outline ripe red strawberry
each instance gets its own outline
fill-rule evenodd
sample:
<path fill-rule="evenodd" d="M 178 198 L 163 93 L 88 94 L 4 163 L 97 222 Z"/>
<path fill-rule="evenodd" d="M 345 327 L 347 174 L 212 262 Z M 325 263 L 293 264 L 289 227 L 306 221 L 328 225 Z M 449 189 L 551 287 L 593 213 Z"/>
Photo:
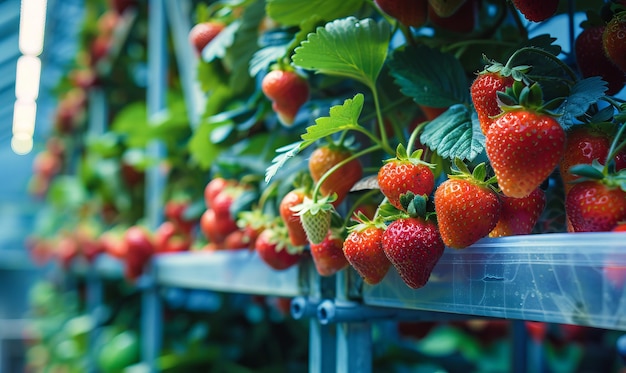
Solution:
<path fill-rule="evenodd" d="M 236 185 L 231 187 L 226 187 L 216 194 L 212 201 L 211 207 L 219 218 L 226 218 L 232 215 L 230 209 L 234 201 L 241 195 L 244 190 L 240 185 Z"/>
<path fill-rule="evenodd" d="M 293 123 L 294 119 L 300 108 L 309 99 L 309 85 L 307 80 L 293 70 L 286 70 L 276 69 L 269 72 L 262 80 L 262 90 L 266 97 L 272 101 L 272 107 L 278 116 L 279 121 L 284 125 L 289 126 Z"/>
<path fill-rule="evenodd" d="M 379 170 L 377 176 L 377 180 L 381 191 L 392 205 L 400 210 L 404 210 L 400 200 L 400 196 L 410 192 L 416 195 L 430 195 L 434 188 L 434 176 L 430 164 L 420 160 L 422 150 L 418 149 L 409 156 L 407 155 L 406 150 L 402 144 L 397 146 L 396 157 L 385 161 L 385 163 Z"/>
<path fill-rule="evenodd" d="M 501 205 L 500 217 L 495 227 L 489 234 L 490 237 L 497 237 L 530 234 L 544 209 L 546 204 L 546 199 L 544 191 L 538 188 L 526 197 L 518 198 L 508 197 L 504 195 L 500 195 Z"/>
<path fill-rule="evenodd" d="M 503 74 L 502 69 L 504 66 L 498 63 L 494 63 L 477 75 L 470 88 L 471 98 L 475 109 L 478 115 L 478 118 L 482 132 L 486 134 L 490 126 L 495 121 L 495 117 L 503 112 L 497 102 L 497 92 L 504 92 L 507 87 L 512 87 L 514 80 L 510 74 Z"/>
<path fill-rule="evenodd" d="M 626 232 L 626 220 L 625 222 L 621 222 L 616 225 L 612 230 L 614 232 Z"/>
<path fill-rule="evenodd" d="M 542 112 L 536 103 L 521 103 L 522 108 L 514 109 L 506 112 L 493 123 L 486 135 L 486 152 L 497 177 L 499 187 L 506 196 L 519 198 L 527 196 L 538 187 L 552 172 L 558 164 L 565 151 L 566 136 L 563 129 L 553 116 Z M 542 101 L 541 89 L 536 83 L 530 88 L 525 86 L 522 91 L 528 90 L 528 94 L 519 96 Z"/>
<path fill-rule="evenodd" d="M 586 78 L 594 76 L 600 76 L 603 80 L 607 82 L 607 89 L 606 94 L 613 95 L 619 92 L 626 84 L 626 74 L 605 55 L 602 38 L 606 27 L 603 23 L 595 25 L 589 23 L 578 36 L 575 41 L 575 53 L 577 65 L 582 77 Z"/>
<path fill-rule="evenodd" d="M 337 197 L 334 203 L 336 205 L 342 202 L 356 182 L 360 180 L 363 174 L 361 162 L 356 158 L 349 161 L 330 174 L 321 184 L 320 189 L 321 193 L 326 196 L 336 193 Z M 309 159 L 308 166 L 310 174 L 316 184 L 328 170 L 352 156 L 352 152 L 345 147 L 328 144 L 317 148 L 313 151 Z"/>
<path fill-rule="evenodd" d="M 336 234 L 331 229 L 329 232 L 321 243 L 317 244 L 310 244 L 310 251 L 316 270 L 320 276 L 331 276 L 336 273 L 345 268 L 349 265 L 343 251 L 343 246 L 344 240 L 341 236 Z"/>
<path fill-rule="evenodd" d="M 221 191 L 228 187 L 234 186 L 237 182 L 233 180 L 226 179 L 222 177 L 215 177 L 209 181 L 206 185 L 204 191 L 204 197 L 205 203 L 207 208 L 212 206 L 215 198 Z"/>
<path fill-rule="evenodd" d="M 286 194 L 282 199 L 279 205 L 279 213 L 288 231 L 288 234 L 292 245 L 297 246 L 303 246 L 309 243 L 300 219 L 296 212 L 291 209 L 304 201 L 305 193 L 303 189 L 294 189 Z"/>
<path fill-rule="evenodd" d="M 274 218 L 264 214 L 260 208 L 256 207 L 248 211 L 243 211 L 238 214 L 237 225 L 243 233 L 242 242 L 247 243 L 247 248 L 254 249 L 254 246 L 256 239 L 265 228 L 271 225 L 271 220 Z M 297 247 L 301 245 L 293 245 Z"/>
<path fill-rule="evenodd" d="M 384 252 L 403 280 L 411 288 L 416 289 L 424 286 L 427 282 L 433 269 L 443 254 L 445 247 L 436 225 L 433 221 L 427 221 L 421 218 L 409 217 L 395 220 L 388 226 L 383 235 L 382 244 Z"/>
<path fill-rule="evenodd" d="M 390 16 L 398 20 L 399 22 L 408 27 L 420 27 L 426 23 L 427 17 L 427 0 L 374 0 L 375 4 L 384 12 Z"/>
<path fill-rule="evenodd" d="M 188 37 L 191 44 L 198 55 L 200 55 L 205 47 L 226 27 L 223 23 L 214 21 L 208 21 L 199 23 L 193 26 L 189 33 Z"/>
<path fill-rule="evenodd" d="M 351 227 L 348 235 L 344 242 L 343 249 L 346 258 L 350 264 L 363 279 L 365 283 L 372 285 L 380 283 L 383 279 L 391 266 L 391 263 L 383 251 L 382 242 L 385 224 L 376 220 L 371 221 L 363 216 L 360 218 L 363 222 Z"/>
<path fill-rule="evenodd" d="M 491 187 L 494 178 L 485 181 L 486 171 L 484 163 L 477 166 L 471 175 L 465 165 L 460 160 L 456 162 L 458 169 L 446 180 L 438 186 L 434 194 L 434 201 L 440 233 L 445 244 L 453 249 L 461 249 L 471 245 L 491 232 L 498 222 L 501 209 L 501 203 L 496 192 Z"/>
<path fill-rule="evenodd" d="M 209 208 L 202 215 L 200 219 L 200 229 L 208 240 L 217 244 L 222 244 L 228 234 L 238 229 L 236 222 L 229 215 L 225 217 L 219 217 L 213 209 Z"/>
<path fill-rule="evenodd" d="M 592 164 L 593 159 L 605 163 L 614 133 L 615 126 L 611 124 L 605 125 L 586 124 L 574 127 L 567 132 L 567 140 L 566 149 L 559 165 L 561 178 L 562 178 L 566 194 L 573 186 L 572 182 L 579 177 L 573 174 L 569 171 L 570 167 L 579 164 Z M 620 163 L 616 169 L 618 170 L 622 168 Z"/>
<path fill-rule="evenodd" d="M 587 180 L 574 185 L 570 190 L 566 197 L 565 206 L 567 216 L 575 232 L 589 232 L 610 231 L 616 227 L 618 223 L 626 219 L 626 192 L 615 185 L 608 184 L 600 180 Z"/>
<path fill-rule="evenodd" d="M 167 220 L 172 222 L 180 231 L 185 233 L 190 234 L 197 222 L 197 219 L 187 218 L 185 215 L 186 209 L 190 206 L 191 202 L 188 197 L 182 198 L 173 198 L 166 202 L 164 208 L 164 215 Z"/>
<path fill-rule="evenodd" d="M 555 14 L 558 8 L 559 0 L 512 0 L 513 4 L 524 16 L 528 20 L 534 22 L 541 22 L 547 20 Z"/>
<path fill-rule="evenodd" d="M 160 253 L 166 253 L 186 251 L 190 249 L 192 242 L 191 236 L 181 231 L 179 227 L 173 221 L 165 221 L 159 225 L 155 232 L 154 239 L 155 252 Z"/>
<path fill-rule="evenodd" d="M 132 281 L 138 278 L 143 272 L 144 267 L 154 253 L 155 249 L 153 238 L 149 231 L 145 228 L 137 225 L 128 228 L 124 235 L 126 250 L 124 259 L 125 263 L 125 274 L 126 278 Z"/>
<path fill-rule="evenodd" d="M 299 249 L 293 247 L 288 244 L 288 239 L 286 230 L 281 225 L 267 228 L 260 233 L 255 242 L 255 250 L 259 256 L 267 265 L 276 270 L 284 270 L 298 263 L 303 256 L 303 252 Z"/>
<path fill-rule="evenodd" d="M 603 47 L 607 57 L 617 66 L 621 69 L 622 73 L 626 73 L 626 15 L 626 11 L 622 11 L 614 14 L 612 18 L 606 26 L 602 38 Z"/>

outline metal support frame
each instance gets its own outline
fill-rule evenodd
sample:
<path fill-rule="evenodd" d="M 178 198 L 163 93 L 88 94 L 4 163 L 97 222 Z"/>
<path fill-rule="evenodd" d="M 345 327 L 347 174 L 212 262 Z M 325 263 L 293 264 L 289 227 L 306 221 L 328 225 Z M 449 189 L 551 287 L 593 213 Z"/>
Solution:
<path fill-rule="evenodd" d="M 167 109 L 166 105 L 167 83 L 167 35 L 166 12 L 164 0 L 149 0 L 148 61 L 147 110 L 148 120 L 153 124 Z M 143 363 L 149 372 L 158 372 L 157 360 L 161 348 L 162 338 L 162 306 L 157 287 L 153 280 L 155 276 L 153 263 L 149 263 L 146 268 L 144 278 L 149 279 L 142 293 L 142 301 L 143 317 L 141 321 L 141 334 L 142 338 L 141 357 Z M 156 228 L 162 220 L 162 196 L 165 185 L 165 179 L 158 167 L 152 167 L 147 171 L 146 190 L 146 215 L 148 223 L 151 227 Z M 148 145 L 149 156 L 155 159 L 161 159 L 165 151 L 163 144 L 154 142 Z"/>

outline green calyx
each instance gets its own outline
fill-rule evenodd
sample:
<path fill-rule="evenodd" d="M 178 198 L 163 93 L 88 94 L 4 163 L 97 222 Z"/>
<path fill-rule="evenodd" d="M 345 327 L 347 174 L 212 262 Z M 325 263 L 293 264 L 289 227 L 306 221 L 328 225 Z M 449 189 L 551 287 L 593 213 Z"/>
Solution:
<path fill-rule="evenodd" d="M 315 200 L 308 197 L 305 197 L 302 203 L 299 204 L 290 208 L 294 212 L 296 212 L 296 215 L 300 216 L 307 212 L 313 215 L 315 215 L 321 212 L 331 211 L 334 210 L 334 206 L 331 204 L 336 200 L 337 196 L 334 192 L 332 195 L 322 197 Z"/>
<path fill-rule="evenodd" d="M 494 60 L 489 59 L 483 54 L 483 59 L 487 64 L 484 69 L 481 73 L 485 74 L 486 73 L 498 74 L 503 77 L 512 77 L 516 81 L 524 82 L 526 84 L 530 84 L 530 81 L 526 75 L 531 69 L 531 65 L 510 66 L 511 60 L 505 65 L 501 63 Z"/>
<path fill-rule="evenodd" d="M 380 215 L 375 215 L 374 219 L 370 219 L 365 215 L 361 212 L 357 212 L 352 219 L 358 223 L 347 228 L 348 232 L 355 232 L 353 231 L 359 232 L 371 227 L 374 227 L 378 229 L 386 229 L 386 225 L 384 221 Z"/>
<path fill-rule="evenodd" d="M 414 151 L 409 155 L 406 148 L 403 144 L 398 144 L 396 151 L 396 157 L 394 158 L 386 159 L 384 162 L 386 163 L 398 161 L 405 162 L 409 162 L 415 165 L 424 165 L 432 169 L 436 169 L 436 165 L 426 162 L 421 159 L 423 153 L 423 149 L 418 149 Z"/>
<path fill-rule="evenodd" d="M 562 104 L 565 98 L 556 98 L 544 103 L 543 91 L 538 83 L 534 83 L 527 85 L 519 81 L 515 81 L 512 86 L 507 88 L 504 92 L 497 92 L 497 100 L 499 105 L 503 112 L 522 110 L 528 110 L 543 114 L 549 115 L 555 117 L 561 115 L 554 111 Z"/>
<path fill-rule="evenodd" d="M 591 164 L 580 164 L 570 167 L 569 172 L 580 177 L 572 183 L 580 183 L 586 181 L 598 181 L 610 188 L 619 188 L 626 192 L 626 170 L 622 170 L 618 172 L 610 172 L 609 169 L 613 167 L 607 167 L 599 163 L 598 160 L 593 160 Z"/>
<path fill-rule="evenodd" d="M 495 175 L 490 177 L 487 180 L 487 168 L 486 163 L 479 163 L 471 172 L 467 166 L 460 158 L 455 158 L 454 162 L 454 166 L 451 170 L 451 174 L 447 176 L 452 179 L 460 179 L 469 181 L 478 186 L 489 188 L 497 192 L 497 179 Z"/>

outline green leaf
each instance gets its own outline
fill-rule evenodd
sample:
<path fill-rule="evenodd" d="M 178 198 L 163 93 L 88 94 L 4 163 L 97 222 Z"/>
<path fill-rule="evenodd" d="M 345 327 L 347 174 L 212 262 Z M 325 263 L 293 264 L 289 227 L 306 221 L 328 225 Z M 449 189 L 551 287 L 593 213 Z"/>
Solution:
<path fill-rule="evenodd" d="M 360 9 L 364 3 L 364 0 L 344 0 L 340 1 L 332 0 L 267 0 L 266 11 L 269 17 L 278 22 L 286 26 L 293 26 L 298 25 L 307 20 L 314 15 L 325 21 L 329 21 L 335 19 L 347 16 L 354 13 Z"/>
<path fill-rule="evenodd" d="M 576 121 L 576 118 L 581 116 L 605 94 L 607 88 L 606 84 L 607 83 L 597 76 L 593 76 L 579 81 L 572 87 L 570 95 L 566 98 L 565 102 L 561 105 L 557 111 L 558 113 L 562 114 L 558 119 L 559 123 L 566 129 L 574 125 Z"/>
<path fill-rule="evenodd" d="M 288 44 L 284 44 L 280 45 L 273 45 L 265 47 L 256 51 L 250 61 L 249 70 L 249 76 L 256 76 L 260 72 L 267 68 L 271 64 L 275 61 L 279 59 L 286 54 Z"/>
<path fill-rule="evenodd" d="M 347 130 L 360 128 L 358 121 L 360 115 L 363 107 L 364 99 L 363 94 L 356 94 L 353 99 L 346 99 L 342 105 L 337 105 L 330 108 L 330 116 L 317 118 L 315 124 L 306 128 L 306 132 L 301 137 L 305 142 L 305 146 L 318 140 L 334 133 Z"/>
<path fill-rule="evenodd" d="M 388 45 L 390 36 L 390 30 L 389 25 L 383 21 L 376 22 L 371 19 L 359 20 L 353 17 L 338 19 L 318 28 L 316 32 L 309 34 L 307 39 L 296 49 L 292 59 L 294 64 L 302 68 L 312 70 L 318 73 L 345 77 L 354 79 L 363 83 L 369 87 L 373 88 L 387 56 Z"/>
<path fill-rule="evenodd" d="M 516 46 L 514 50 L 517 50 L 528 47 L 536 47 L 541 49 L 557 57 L 561 52 L 561 47 L 554 43 L 557 39 L 548 34 L 542 34 L 534 37 L 530 39 L 524 41 Z M 511 67 L 515 67 L 512 64 Z"/>
<path fill-rule="evenodd" d="M 472 117 L 472 113 L 465 105 L 453 105 L 448 110 L 426 125 L 420 138 L 421 142 L 437 152 L 441 157 L 451 159 L 455 158 L 464 159 L 471 161 L 483 151 L 485 139 L 481 132 L 477 119 Z"/>
<path fill-rule="evenodd" d="M 303 146 L 303 142 L 299 141 L 276 149 L 276 152 L 281 154 L 277 155 L 272 161 L 272 164 L 268 167 L 266 171 L 265 178 L 266 183 L 270 181 L 271 179 L 277 172 L 288 160 L 297 155 Z"/>
<path fill-rule="evenodd" d="M 209 169 L 214 161 L 222 150 L 222 147 L 210 141 L 211 134 L 214 128 L 213 123 L 202 122 L 195 130 L 190 140 L 188 145 L 191 158 L 203 169 Z"/>
<path fill-rule="evenodd" d="M 531 70 L 526 74 L 528 78 L 540 84 L 545 98 L 549 100 L 553 98 L 567 96 L 569 92 L 570 87 L 576 79 L 576 77 L 569 67 L 548 51 L 537 47 L 525 47 L 517 51 L 508 61 L 507 65 L 512 66 L 527 65 L 532 66 Z"/>
<path fill-rule="evenodd" d="M 88 192 L 78 178 L 70 176 L 57 176 L 51 184 L 47 197 L 47 199 L 50 204 L 59 208 L 73 209 L 77 209 L 83 205 L 88 199 Z"/>
<path fill-rule="evenodd" d="M 228 48 L 231 47 L 235 39 L 235 34 L 241 26 L 241 22 L 237 20 L 229 24 L 221 31 L 215 37 L 202 51 L 202 59 L 207 62 L 210 62 L 216 59 L 224 57 Z"/>
<path fill-rule="evenodd" d="M 393 53 L 389 62 L 390 73 L 394 78 L 402 93 L 411 98 L 419 104 L 431 107 L 447 107 L 457 104 L 468 103 L 470 100 L 467 79 L 462 65 L 453 55 L 422 45 L 408 47 L 402 50 L 397 50 Z"/>

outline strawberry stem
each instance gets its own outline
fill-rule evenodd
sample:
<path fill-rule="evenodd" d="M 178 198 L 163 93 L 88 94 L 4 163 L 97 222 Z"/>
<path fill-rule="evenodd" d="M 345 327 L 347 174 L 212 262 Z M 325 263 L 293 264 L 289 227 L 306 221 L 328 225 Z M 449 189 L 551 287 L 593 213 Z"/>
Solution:
<path fill-rule="evenodd" d="M 375 84 L 374 82 L 370 88 L 372 92 L 374 101 L 376 114 L 379 128 L 380 136 L 380 144 L 383 149 L 391 154 L 395 153 L 393 149 L 389 145 L 386 132 L 384 126 L 384 122 L 381 109 L 379 95 Z"/>
<path fill-rule="evenodd" d="M 407 154 L 411 154 L 415 142 L 417 138 L 417 136 L 429 121 L 425 121 L 416 126 L 416 127 L 412 132 L 407 143 L 407 147 L 406 150 Z"/>
<path fill-rule="evenodd" d="M 517 50 L 513 53 L 506 63 L 505 67 L 512 68 L 513 62 L 517 55 L 530 52 L 539 54 L 543 57 L 550 59 L 559 65 L 570 77 L 573 82 L 578 80 L 576 73 L 566 64 L 563 61 L 553 54 L 546 51 L 540 48 L 534 47 L 525 47 Z"/>
<path fill-rule="evenodd" d="M 615 157 L 626 145 L 626 139 L 620 142 L 620 139 L 624 133 L 626 128 L 626 124 L 620 125 L 620 127 L 614 139 L 608 152 L 607 158 L 605 164 L 603 168 L 603 174 L 606 175 L 608 174 L 608 167 L 611 162 Z"/>
<path fill-rule="evenodd" d="M 365 193 L 360 196 L 352 205 L 350 209 L 347 213 L 345 218 L 344 219 L 343 226 L 347 226 L 354 213 L 359 206 L 364 202 L 370 199 L 371 196 L 380 193 L 378 189 L 372 189 Z"/>

